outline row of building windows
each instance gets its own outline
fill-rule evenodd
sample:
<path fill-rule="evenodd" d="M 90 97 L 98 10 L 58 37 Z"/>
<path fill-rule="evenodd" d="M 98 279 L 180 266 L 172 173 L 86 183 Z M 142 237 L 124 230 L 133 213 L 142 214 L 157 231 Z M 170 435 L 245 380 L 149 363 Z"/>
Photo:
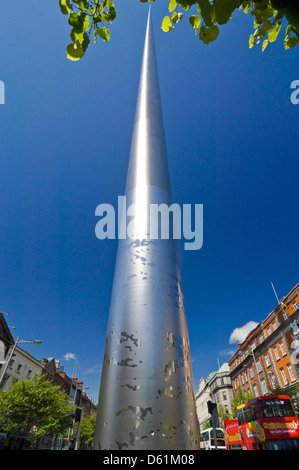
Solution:
<path fill-rule="evenodd" d="M 15 370 L 15 372 L 19 373 L 23 372 L 21 371 L 26 368 L 26 364 L 24 367 L 23 363 L 19 362 L 16 367 Z M 33 369 L 29 368 L 26 375 L 28 378 L 32 377 L 33 371 Z M 11 370 L 13 367 L 15 362 L 14 359 L 11 359 L 8 366 Z"/>
<path fill-rule="evenodd" d="M 233 381 L 235 391 L 241 384 L 244 386 L 248 383 L 248 375 L 246 371 L 242 375 Z M 288 385 L 289 383 L 284 367 L 280 367 L 279 371 L 280 371 L 283 386 Z M 289 362 L 286 366 L 291 382 L 294 382 L 296 379 L 292 366 Z M 277 382 L 274 373 L 270 372 L 268 375 L 271 383 L 271 388 L 275 388 L 277 386 Z M 265 379 L 262 378 L 259 380 L 263 394 L 267 393 L 267 387 Z M 254 377 L 254 372 L 251 366 L 249 369 L 250 378 L 253 379 Z M 253 385 L 254 392 L 257 397 L 257 386 Z M 262 371 L 261 367 L 258 372 Z M 240 379 L 242 380 L 240 384 Z"/>
<path fill-rule="evenodd" d="M 251 343 L 251 344 L 245 352 L 238 358 L 237 358 L 231 366 L 232 370 L 234 370 L 248 355 L 254 351 L 256 347 L 260 344 L 268 337 L 278 328 L 278 324 L 276 319 L 274 319 L 270 325 L 261 333 L 258 339 L 258 343 L 256 345 L 255 341 Z M 292 303 L 294 310 L 295 311 L 299 309 L 299 307 L 297 301 L 293 301 Z M 284 310 L 283 311 L 283 316 L 285 320 L 288 319 L 288 316 Z M 281 342 L 280 345 L 282 344 L 282 348 L 284 348 L 283 344 Z M 277 349 L 276 347 L 275 356 L 277 353 Z M 287 353 L 285 352 L 282 354 L 284 355 Z M 279 359 L 278 357 L 277 360 Z"/>

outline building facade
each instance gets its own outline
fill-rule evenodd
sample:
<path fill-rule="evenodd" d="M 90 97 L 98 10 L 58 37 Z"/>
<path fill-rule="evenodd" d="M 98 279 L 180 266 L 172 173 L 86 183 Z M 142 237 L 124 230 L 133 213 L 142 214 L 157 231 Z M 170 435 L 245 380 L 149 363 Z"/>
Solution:
<path fill-rule="evenodd" d="M 259 323 L 256 328 L 251 331 L 243 342 L 238 344 L 238 351 L 229 359 L 230 374 L 235 395 L 239 387 L 245 392 L 251 392 L 256 396 L 265 395 L 271 393 L 271 390 L 277 387 L 283 388 L 290 385 L 296 385 L 299 381 L 299 284 L 297 284 L 286 296 L 282 298 L 277 307 L 267 316 L 265 320 Z"/>
<path fill-rule="evenodd" d="M 218 370 L 217 372 L 213 372 L 206 378 L 202 378 L 199 383 L 199 389 L 195 396 L 197 415 L 201 431 L 210 418 L 210 414 L 208 412 L 208 407 L 207 402 L 211 401 L 217 404 L 218 410 L 221 405 L 224 411 L 230 412 L 230 401 L 233 396 L 232 385 L 230 375 L 230 369 L 228 363 L 224 363 Z"/>
<path fill-rule="evenodd" d="M 41 363 L 36 359 L 27 351 L 24 350 L 17 346 L 16 346 L 13 354 L 8 364 L 3 378 L 1 382 L 0 389 L 6 390 L 10 387 L 12 383 L 16 381 L 27 380 L 32 380 L 36 376 L 40 376 L 42 373 L 43 367 Z"/>

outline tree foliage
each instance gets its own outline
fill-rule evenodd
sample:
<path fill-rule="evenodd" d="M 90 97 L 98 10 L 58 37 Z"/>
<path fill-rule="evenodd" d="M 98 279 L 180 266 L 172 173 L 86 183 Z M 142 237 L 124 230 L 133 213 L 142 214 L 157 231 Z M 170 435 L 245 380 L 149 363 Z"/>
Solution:
<path fill-rule="evenodd" d="M 62 433 L 70 427 L 72 423 L 71 411 L 75 408 L 69 405 L 67 394 L 61 390 L 59 386 L 54 386 L 49 380 L 45 380 L 44 376 L 40 376 L 31 381 L 24 380 L 14 382 L 7 391 L 0 390 L 0 428 L 6 431 L 19 434 L 23 433 L 33 439 L 43 435 L 55 436 Z"/>
<path fill-rule="evenodd" d="M 231 399 L 230 403 L 231 411 L 231 418 L 234 419 L 237 417 L 237 406 L 238 406 L 254 398 L 256 396 L 251 392 L 245 392 L 240 388 L 242 387 L 238 387 L 235 396 Z"/>
<path fill-rule="evenodd" d="M 92 444 L 94 437 L 96 421 L 96 413 L 83 417 L 81 425 L 80 436 L 80 441 L 82 446 L 86 449 L 88 449 L 91 444 Z"/>
<path fill-rule="evenodd" d="M 241 10 L 252 17 L 254 30 L 249 39 L 249 48 L 260 44 L 263 52 L 270 43 L 275 42 L 282 27 L 283 19 L 286 23 L 284 35 L 284 46 L 286 50 L 296 47 L 299 42 L 299 15 L 298 8 L 292 0 L 168 0 L 168 13 L 162 21 L 162 31 L 170 32 L 186 15 L 195 34 L 203 43 L 207 45 L 216 40 L 219 36 L 221 27 L 231 21 L 233 14 L 236 10 Z M 115 4 L 112 0 L 59 0 L 59 5 L 62 13 L 67 16 L 71 31 L 70 36 L 72 41 L 67 47 L 67 57 L 74 61 L 81 59 L 84 55 L 91 41 L 91 36 L 95 44 L 99 38 L 103 41 L 109 42 L 110 36 L 110 27 L 117 15 Z M 154 2 L 157 0 L 138 0 L 142 3 Z"/>

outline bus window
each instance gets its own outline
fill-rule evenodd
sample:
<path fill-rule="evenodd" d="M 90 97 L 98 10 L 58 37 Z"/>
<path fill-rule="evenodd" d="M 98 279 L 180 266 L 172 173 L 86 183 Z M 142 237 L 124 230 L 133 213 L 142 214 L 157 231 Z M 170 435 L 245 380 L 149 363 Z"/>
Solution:
<path fill-rule="evenodd" d="M 257 404 L 255 401 L 254 403 L 250 404 L 250 408 L 252 419 L 252 421 L 255 421 L 259 420 L 258 409 Z"/>
<path fill-rule="evenodd" d="M 291 417 L 296 416 L 290 400 L 288 399 L 274 398 L 269 399 L 264 399 L 260 401 L 260 405 L 261 417 L 264 418 Z"/>
<path fill-rule="evenodd" d="M 244 407 L 244 419 L 246 423 L 248 423 L 252 421 L 251 411 L 249 405 L 248 405 Z"/>
<path fill-rule="evenodd" d="M 237 411 L 238 424 L 240 425 L 243 425 L 245 422 L 243 414 L 243 408 L 239 409 Z"/>
<path fill-rule="evenodd" d="M 225 447 L 224 433 L 222 429 L 216 429 L 216 438 L 217 446 L 224 447 Z M 215 446 L 214 435 L 213 430 L 210 431 L 211 439 L 211 446 Z"/>

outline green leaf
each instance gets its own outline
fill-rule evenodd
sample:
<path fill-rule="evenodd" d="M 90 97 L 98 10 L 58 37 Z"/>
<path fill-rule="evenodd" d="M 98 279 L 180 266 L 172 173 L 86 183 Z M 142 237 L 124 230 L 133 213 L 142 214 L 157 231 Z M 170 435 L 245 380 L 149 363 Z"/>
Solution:
<path fill-rule="evenodd" d="M 195 33 L 196 35 L 199 30 L 200 24 L 201 23 L 201 19 L 199 15 L 193 15 L 189 17 L 189 22 L 195 30 Z"/>
<path fill-rule="evenodd" d="M 87 11 L 87 10 L 89 6 L 89 4 L 87 0 L 78 0 L 76 1 L 78 8 L 82 11 Z"/>
<path fill-rule="evenodd" d="M 168 32 L 172 30 L 173 28 L 173 26 L 169 17 L 170 16 L 166 16 L 163 20 L 162 25 L 162 29 L 164 32 Z"/>
<path fill-rule="evenodd" d="M 83 20 L 83 27 L 84 31 L 90 30 L 89 29 L 89 18 L 88 14 L 84 14 L 82 12 L 82 15 L 84 15 Z"/>
<path fill-rule="evenodd" d="M 105 15 L 105 20 L 109 22 L 112 22 L 116 17 L 116 10 L 113 5 L 112 7 L 110 7 L 108 12 Z"/>
<path fill-rule="evenodd" d="M 202 26 L 200 28 L 199 39 L 201 40 L 207 45 L 216 40 L 219 34 L 219 27 L 216 25 L 213 26 L 209 28 Z"/>
<path fill-rule="evenodd" d="M 182 8 L 187 11 L 188 10 L 190 9 L 192 5 L 193 5 L 198 1 L 196 0 L 177 0 L 177 2 L 180 6 Z"/>
<path fill-rule="evenodd" d="M 177 23 L 182 19 L 183 15 L 183 13 L 172 12 L 174 13 L 172 14 L 171 19 L 172 23 L 176 24 Z"/>
<path fill-rule="evenodd" d="M 268 31 L 268 38 L 270 42 L 274 42 L 275 41 L 280 30 L 282 25 L 281 21 L 279 21 L 276 26 L 277 27 L 273 27 L 269 30 Z"/>
<path fill-rule="evenodd" d="M 73 44 L 69 44 L 66 49 L 67 51 L 67 58 L 73 61 L 76 61 L 83 57 L 85 52 L 83 48 L 80 44 L 78 40 L 77 42 Z"/>
<path fill-rule="evenodd" d="M 268 19 L 265 19 L 263 22 L 263 26 L 266 30 L 267 31 L 268 31 L 273 28 L 272 22 Z"/>
<path fill-rule="evenodd" d="M 299 42 L 299 39 L 296 37 L 290 37 L 285 41 L 284 46 L 286 50 L 289 49 L 293 48 L 297 46 Z"/>
<path fill-rule="evenodd" d="M 209 0 L 198 0 L 198 10 L 201 14 L 203 19 L 207 26 L 212 27 L 214 24 L 216 16 L 215 13 L 215 8 L 213 4 L 212 6 Z"/>
<path fill-rule="evenodd" d="M 106 27 L 102 27 L 104 28 L 97 28 L 96 33 L 97 34 L 98 34 L 103 41 L 105 41 L 109 42 L 110 38 L 110 32 L 108 28 Z"/>
<path fill-rule="evenodd" d="M 255 42 L 253 35 L 251 33 L 249 40 L 249 48 L 252 48 L 254 46 Z"/>
<path fill-rule="evenodd" d="M 249 0 L 247 0 L 243 2 L 243 9 L 246 15 L 248 13 L 251 3 L 251 1 Z"/>
<path fill-rule="evenodd" d="M 255 30 L 254 34 L 254 38 L 259 39 L 263 39 L 266 35 L 266 30 L 262 25 L 261 27 Z"/>
<path fill-rule="evenodd" d="M 77 28 L 73 28 L 71 32 L 70 36 L 74 43 L 76 42 L 80 42 L 78 43 L 82 44 L 84 40 L 84 34 L 87 34 L 83 31 L 79 31 L 75 29 Z"/>
<path fill-rule="evenodd" d="M 59 5 L 61 9 L 61 12 L 65 15 L 67 15 L 70 11 L 72 9 L 72 5 L 71 5 L 69 0 L 59 0 Z"/>
<path fill-rule="evenodd" d="M 255 18 L 256 22 L 260 24 L 263 23 L 264 20 L 269 18 L 273 16 L 275 10 L 274 10 L 269 2 L 268 3 L 267 1 L 268 5 L 266 9 L 258 9 L 257 5 L 259 5 L 256 1 L 255 3 L 255 7 L 252 11 L 251 9 L 251 14 L 256 17 Z"/>
<path fill-rule="evenodd" d="M 169 0 L 169 11 L 172 12 L 174 11 L 177 5 L 176 0 Z"/>
<path fill-rule="evenodd" d="M 268 39 L 267 39 L 263 41 L 262 47 L 262 51 L 264 51 L 266 48 L 268 44 Z"/>
<path fill-rule="evenodd" d="M 233 11 L 237 9 L 240 5 L 240 1 L 238 0 L 215 0 L 214 3 L 216 19 L 217 23 L 221 25 L 226 23 L 231 19 Z"/>

